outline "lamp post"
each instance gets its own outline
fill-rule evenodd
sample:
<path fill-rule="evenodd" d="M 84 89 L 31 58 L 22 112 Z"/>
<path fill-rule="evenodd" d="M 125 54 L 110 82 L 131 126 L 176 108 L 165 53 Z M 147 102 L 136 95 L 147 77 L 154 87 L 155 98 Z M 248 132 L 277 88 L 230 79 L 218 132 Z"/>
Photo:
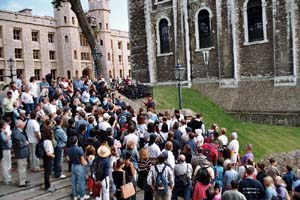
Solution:
<path fill-rule="evenodd" d="M 98 79 L 98 66 L 100 59 L 102 55 L 102 53 L 98 51 L 99 50 L 95 47 L 93 50 L 92 54 L 94 62 L 94 72 L 96 80 Z"/>
<path fill-rule="evenodd" d="M 179 108 L 181 111 L 182 107 L 182 101 L 181 84 L 181 80 L 183 80 L 185 73 L 185 69 L 186 71 L 185 67 L 184 67 L 180 64 L 179 60 L 178 60 L 175 67 L 175 77 L 178 82 L 177 87 L 178 85 L 178 98 Z"/>
<path fill-rule="evenodd" d="M 11 83 L 13 81 L 13 77 L 18 75 L 14 74 L 13 73 L 13 66 L 15 61 L 11 58 L 8 60 L 7 61 L 9 65 L 9 67 L 10 75 L 5 77 L 9 77 L 11 79 Z"/>

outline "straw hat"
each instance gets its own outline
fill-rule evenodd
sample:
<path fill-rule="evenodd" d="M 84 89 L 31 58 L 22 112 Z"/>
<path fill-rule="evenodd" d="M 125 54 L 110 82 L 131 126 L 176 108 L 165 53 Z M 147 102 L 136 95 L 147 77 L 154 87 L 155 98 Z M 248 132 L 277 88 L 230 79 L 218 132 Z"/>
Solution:
<path fill-rule="evenodd" d="M 104 158 L 107 157 L 111 155 L 111 151 L 109 147 L 105 145 L 102 145 L 98 148 L 97 152 L 99 156 Z"/>

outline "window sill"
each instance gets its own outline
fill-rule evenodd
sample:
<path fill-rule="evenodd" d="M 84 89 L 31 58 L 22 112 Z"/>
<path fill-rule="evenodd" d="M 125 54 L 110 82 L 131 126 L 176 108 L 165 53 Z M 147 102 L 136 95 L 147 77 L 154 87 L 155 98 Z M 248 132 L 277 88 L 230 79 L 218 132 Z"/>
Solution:
<path fill-rule="evenodd" d="M 158 54 L 157 53 L 157 57 L 161 57 L 173 55 L 173 52 L 168 53 Z"/>
<path fill-rule="evenodd" d="M 35 63 L 36 62 L 41 62 L 41 60 L 39 59 L 33 59 Z"/>
<path fill-rule="evenodd" d="M 21 58 L 15 58 L 15 61 L 19 62 L 23 62 L 25 60 Z"/>
<path fill-rule="evenodd" d="M 254 45 L 268 43 L 269 42 L 268 39 L 267 39 L 260 41 L 248 42 L 244 42 L 243 45 L 246 46 Z"/>
<path fill-rule="evenodd" d="M 50 60 L 50 62 L 57 62 L 57 60 Z"/>
<path fill-rule="evenodd" d="M 197 52 L 200 52 L 213 50 L 216 48 L 214 47 L 209 47 L 207 48 L 203 48 L 194 50 Z"/>
<path fill-rule="evenodd" d="M 164 4 L 162 3 L 170 2 L 172 0 L 168 0 L 158 1 L 156 0 L 154 4 L 155 5 Z"/>

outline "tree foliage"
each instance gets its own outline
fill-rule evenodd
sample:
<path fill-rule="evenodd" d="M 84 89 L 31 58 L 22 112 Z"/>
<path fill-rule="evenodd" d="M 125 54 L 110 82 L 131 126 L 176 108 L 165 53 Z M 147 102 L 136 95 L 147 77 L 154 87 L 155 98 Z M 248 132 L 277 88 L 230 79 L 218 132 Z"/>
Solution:
<path fill-rule="evenodd" d="M 77 18 L 79 25 L 81 28 L 83 34 L 86 38 L 88 42 L 91 49 L 91 52 L 94 52 L 94 49 L 97 49 L 97 51 L 100 51 L 100 46 L 97 42 L 96 37 L 93 30 L 88 22 L 87 17 L 83 10 L 80 0 L 53 0 L 52 3 L 56 9 L 60 8 L 64 2 L 68 2 L 71 4 L 71 8 L 72 10 L 75 14 Z M 101 65 L 101 59 L 98 59 L 98 60 L 95 64 L 98 70 L 107 81 L 108 79 L 108 75 L 107 70 L 105 65 Z"/>

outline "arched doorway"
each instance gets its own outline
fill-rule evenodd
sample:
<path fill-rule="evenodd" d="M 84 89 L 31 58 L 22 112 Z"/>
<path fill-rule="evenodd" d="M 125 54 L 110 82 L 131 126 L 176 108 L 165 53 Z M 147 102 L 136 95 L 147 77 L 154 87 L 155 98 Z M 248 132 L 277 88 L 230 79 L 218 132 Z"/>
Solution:
<path fill-rule="evenodd" d="M 93 76 L 92 71 L 90 67 L 85 68 L 82 72 L 82 76 L 84 77 L 88 77 L 87 76 L 90 78 L 94 77 Z"/>

